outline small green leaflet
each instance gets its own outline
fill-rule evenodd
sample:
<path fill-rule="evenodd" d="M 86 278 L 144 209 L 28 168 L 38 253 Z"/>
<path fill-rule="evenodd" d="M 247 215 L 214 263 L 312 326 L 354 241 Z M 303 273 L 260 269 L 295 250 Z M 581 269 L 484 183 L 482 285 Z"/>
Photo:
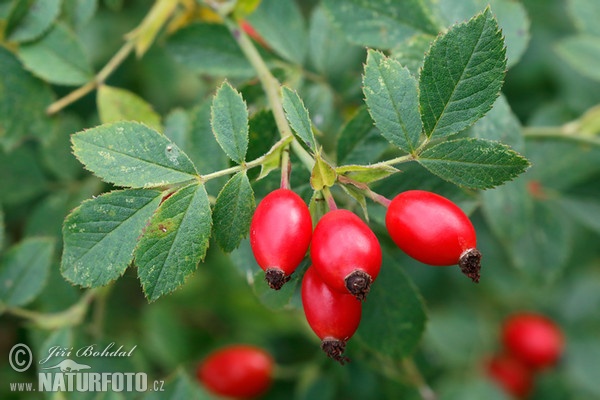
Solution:
<path fill-rule="evenodd" d="M 54 250 L 55 243 L 53 239 L 45 238 L 29 238 L 10 248 L 3 256 L 0 260 L 0 303 L 10 306 L 21 306 L 25 305 L 34 299 L 42 290 L 46 282 L 48 276 Z"/>
<path fill-rule="evenodd" d="M 402 67 L 398 61 L 386 57 L 378 51 L 369 50 L 363 78 L 363 90 L 370 113 L 382 135 L 391 143 L 408 153 L 412 153 L 418 146 L 421 139 L 422 125 L 417 98 L 417 82 L 407 69 Z"/>
<path fill-rule="evenodd" d="M 248 111 L 245 102 L 240 93 L 235 90 L 229 83 L 225 82 L 217 91 L 213 99 L 211 111 L 211 123 L 212 129 L 217 141 L 226 154 L 235 162 L 239 164 L 244 163 L 248 147 Z"/>
<path fill-rule="evenodd" d="M 28 4 L 28 10 L 23 16 L 15 21 L 14 14 L 9 17 L 9 24 L 6 34 L 9 41 L 22 42 L 32 41 L 38 38 L 50 29 L 55 20 L 59 17 L 61 10 L 61 6 L 62 0 L 30 0 L 28 1 L 21 1 L 20 4 Z"/>
<path fill-rule="evenodd" d="M 137 95 L 127 90 L 119 88 L 102 85 L 97 92 L 97 106 L 101 122 L 105 124 L 120 121 L 126 121 L 131 120 L 146 124 L 147 126 L 160 132 L 162 128 L 160 115 L 153 110 L 151 105 Z"/>
<path fill-rule="evenodd" d="M 346 36 L 348 40 L 359 45 L 387 49 L 392 48 L 398 43 L 420 32 L 436 34 L 439 30 L 434 21 L 434 17 L 428 9 L 425 2 L 421 0 L 404 0 L 400 1 L 378 0 L 324 0 L 323 5 L 325 10 L 334 23 Z"/>
<path fill-rule="evenodd" d="M 283 107 L 291 127 L 303 141 L 313 152 L 317 152 L 317 145 L 312 128 L 312 124 L 308 112 L 299 96 L 294 90 L 284 86 L 281 91 L 283 100 Z"/>
<path fill-rule="evenodd" d="M 149 301 L 153 301 L 165 294 L 172 292 L 184 283 L 186 277 L 195 271 L 199 262 L 203 259 L 208 248 L 212 224 L 210 204 L 204 185 L 198 184 L 192 184 L 181 189 L 163 201 L 158 210 L 151 219 L 150 224 L 146 227 L 135 251 L 135 264 L 138 268 L 138 274 L 145 294 Z"/>
<path fill-rule="evenodd" d="M 456 134 L 471 125 L 489 111 L 500 92 L 506 68 L 506 51 L 501 32 L 496 21 L 488 8 L 483 13 L 476 16 L 466 23 L 453 26 L 448 32 L 435 40 L 425 58 L 419 81 L 421 115 L 426 134 L 430 137 L 438 137 Z"/>
<path fill-rule="evenodd" d="M 482 139 L 465 138 L 456 140 L 446 141 L 426 149 L 420 154 L 417 161 L 431 172 L 438 176 L 459 186 L 482 189 L 491 188 L 513 179 L 527 169 L 530 164 L 527 159 L 507 146 L 499 142 Z"/>
<path fill-rule="evenodd" d="M 362 345 L 381 356 L 397 359 L 410 355 L 416 348 L 425 329 L 426 316 L 421 296 L 410 280 L 404 273 L 393 257 L 384 253 L 382 268 L 376 284 L 374 284 L 363 306 L 362 320 L 357 333 L 358 339 Z"/>
<path fill-rule="evenodd" d="M 93 71 L 82 43 L 78 37 L 68 28 L 62 24 L 57 24 L 51 31 L 39 40 L 21 46 L 18 51 L 18 55 L 27 68 L 42 79 L 52 83 L 64 85 L 82 85 L 93 78 Z"/>
<path fill-rule="evenodd" d="M 217 198 L 213 214 L 215 239 L 225 252 L 230 252 L 237 248 L 243 238 L 248 234 L 251 220 L 255 206 L 254 194 L 249 180 L 245 171 L 241 171 L 234 175 L 221 190 Z"/>
<path fill-rule="evenodd" d="M 198 174 L 188 156 L 184 153 L 168 138 L 145 125 L 133 122 L 119 122 L 111 124 L 107 124 L 80 132 L 72 136 L 73 149 L 76 156 L 88 169 L 107 182 L 122 186 L 137 188 L 147 187 L 156 187 L 188 181 L 196 178 Z"/>
<path fill-rule="evenodd" d="M 583 75 L 600 82 L 600 69 L 597 67 L 600 63 L 600 39 L 598 36 L 586 35 L 574 35 L 566 38 L 557 43 L 556 48 L 556 52 L 572 67 Z"/>
<path fill-rule="evenodd" d="M 62 275 L 69 281 L 84 287 L 96 287 L 105 285 L 121 276 L 132 260 L 136 244 L 146 224 L 160 203 L 161 191 L 137 189 L 131 190 L 114 191 L 84 202 L 66 218 L 63 227 L 63 236 L 64 246 L 61 267 Z"/>
<path fill-rule="evenodd" d="M 314 190 L 321 190 L 326 187 L 330 187 L 334 185 L 336 180 L 337 176 L 336 172 L 330 164 L 325 161 L 322 157 L 319 156 L 315 158 L 315 165 L 314 165 L 311 173 L 310 182 L 311 185 Z"/>

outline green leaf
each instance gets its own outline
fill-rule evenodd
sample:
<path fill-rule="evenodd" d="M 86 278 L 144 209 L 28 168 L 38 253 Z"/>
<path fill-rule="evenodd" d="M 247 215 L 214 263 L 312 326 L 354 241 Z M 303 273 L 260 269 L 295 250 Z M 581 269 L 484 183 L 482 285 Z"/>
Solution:
<path fill-rule="evenodd" d="M 9 153 L 0 155 L 0 180 L 3 188 L 10 188 L 8 189 L 0 190 L 0 203 L 11 205 L 16 205 L 22 203 L 39 195 L 47 190 L 47 183 L 42 170 L 37 160 L 37 156 L 29 146 L 22 146 Z"/>
<path fill-rule="evenodd" d="M 0 303 L 13 307 L 23 306 L 32 301 L 41 291 L 45 285 L 53 255 L 55 242 L 51 239 L 39 238 L 29 238 L 12 247 L 5 253 L 0 261 Z"/>
<path fill-rule="evenodd" d="M 312 128 L 312 124 L 308 112 L 296 91 L 284 86 L 281 90 L 283 107 L 291 127 L 313 152 L 317 151 L 317 145 Z"/>
<path fill-rule="evenodd" d="M 251 220 L 255 206 L 254 194 L 249 180 L 245 171 L 241 171 L 233 176 L 222 189 L 217 198 L 213 214 L 215 238 L 224 251 L 229 252 L 233 251 L 239 244 L 242 239 L 248 235 Z"/>
<path fill-rule="evenodd" d="M 5 233 L 5 228 L 6 230 L 5 223 L 5 218 L 3 209 L 0 206 L 0 254 L 4 247 Z"/>
<path fill-rule="evenodd" d="M 458 139 L 440 143 L 424 150 L 417 161 L 431 172 L 444 179 L 460 186 L 483 189 L 494 187 L 513 179 L 526 170 L 530 164 L 525 158 L 507 146 L 498 142 L 481 139 Z"/>
<path fill-rule="evenodd" d="M 165 120 L 165 135 L 173 140 L 190 158 L 199 171 L 203 173 L 209 173 L 221 170 L 229 167 L 229 161 L 227 157 L 220 147 L 214 136 L 210 123 L 210 115 L 211 101 L 206 101 L 188 111 L 178 110 L 171 113 Z M 222 177 L 210 181 L 206 183 L 206 188 L 209 193 L 217 194 L 220 189 L 226 182 L 226 178 Z"/>
<path fill-rule="evenodd" d="M 85 27 L 88 22 L 89 22 L 96 12 L 98 8 L 98 0 L 63 0 L 64 5 L 63 10 L 65 20 L 77 31 Z"/>
<path fill-rule="evenodd" d="M 120 277 L 131 262 L 136 244 L 146 224 L 158 206 L 161 200 L 161 192 L 153 190 L 124 190 L 111 192 L 90 200 L 85 201 L 66 218 L 63 227 L 63 238 L 64 246 L 61 265 L 62 275 L 71 282 L 84 287 L 94 287 L 103 286 Z"/>
<path fill-rule="evenodd" d="M 418 78 L 420 71 L 423 65 L 425 55 L 429 49 L 435 37 L 429 34 L 419 34 L 409 38 L 395 46 L 392 50 L 391 57 L 396 60 L 409 70 L 412 75 Z"/>
<path fill-rule="evenodd" d="M 195 271 L 199 262 L 203 259 L 208 248 L 212 222 L 210 204 L 204 185 L 192 184 L 181 189 L 164 201 L 152 218 L 137 246 L 135 253 L 135 264 L 138 268 L 138 274 L 145 294 L 149 301 L 153 301 L 165 294 L 172 292 L 184 283 L 186 277 Z"/>
<path fill-rule="evenodd" d="M 31 41 L 37 39 L 47 31 L 58 17 L 60 13 L 62 0 L 33 0 L 30 4 L 28 11 L 16 24 L 13 29 L 11 29 L 7 32 L 7 36 L 10 41 L 21 42 Z"/>
<path fill-rule="evenodd" d="M 530 36 L 529 31 L 530 23 L 525 6 L 520 2 L 509 0 L 463 0 L 459 2 L 451 0 L 441 0 L 438 5 L 441 13 L 448 25 L 451 25 L 466 20 L 483 9 L 489 4 L 501 30 L 507 47 L 506 51 L 508 62 L 508 67 L 515 65 L 519 60 L 525 51 L 529 42 Z"/>
<path fill-rule="evenodd" d="M 161 123 L 161 118 L 143 98 L 125 89 L 101 85 L 97 92 L 97 105 L 100 119 L 103 124 L 111 123 L 121 121 L 136 121 L 142 123 L 159 132 L 163 130 Z"/>
<path fill-rule="evenodd" d="M 327 16 L 322 6 L 317 6 L 314 10 L 310 19 L 309 34 L 309 57 L 316 70 L 328 78 L 328 82 L 339 83 L 342 79 L 355 71 L 348 66 L 355 65 L 359 65 L 364 58 L 364 49 L 359 46 L 351 45 L 346 39 L 342 32 L 335 27 Z"/>
<path fill-rule="evenodd" d="M 213 99 L 211 111 L 211 121 L 212 129 L 218 143 L 228 156 L 235 162 L 240 164 L 245 161 L 248 145 L 248 110 L 241 94 L 234 89 L 229 83 L 225 82 L 217 91 Z"/>
<path fill-rule="evenodd" d="M 197 178 L 197 173 L 194 166 L 187 156 L 172 142 L 168 138 L 145 126 L 134 122 L 119 122 L 108 124 L 80 132 L 72 136 L 73 149 L 76 156 L 87 168 L 104 180 L 120 186 L 137 187 L 154 187 L 183 182 Z"/>
<path fill-rule="evenodd" d="M 332 0 L 325 0 L 323 4 L 328 15 L 350 41 L 360 45 L 385 49 L 393 48 L 396 44 L 418 33 L 438 34 L 438 27 L 433 16 L 422 0 L 405 0 L 401 2 L 392 2 L 384 0 L 348 0 L 344 1 Z"/>
<path fill-rule="evenodd" d="M 402 67 L 396 60 L 386 57 L 380 52 L 369 50 L 363 78 L 363 90 L 369 111 L 382 135 L 391 143 L 408 153 L 412 153 L 418 146 L 421 139 L 422 125 L 417 97 L 417 82 L 407 69 Z"/>
<path fill-rule="evenodd" d="M 49 87 L 43 82 L 24 70 L 22 66 L 15 56 L 2 46 L 0 46 L 0 143 L 5 151 L 12 150 L 25 139 L 33 136 L 42 138 L 53 131 L 53 121 L 45 114 L 45 109 L 53 100 L 53 96 Z"/>
<path fill-rule="evenodd" d="M 318 190 L 314 191 L 309 203 L 309 208 L 312 219 L 313 226 L 316 226 L 321 217 L 325 215 L 329 210 L 327 203 L 323 195 L 322 191 Z"/>
<path fill-rule="evenodd" d="M 310 184 L 314 190 L 321 190 L 326 187 L 330 187 L 334 185 L 337 177 L 336 173 L 333 167 L 326 162 L 322 157 L 319 156 L 315 158 L 315 164 L 312 171 L 310 179 Z"/>
<path fill-rule="evenodd" d="M 371 183 L 385 178 L 399 171 L 399 170 L 391 166 L 385 165 L 344 165 L 335 169 L 335 172 L 339 175 L 343 175 L 357 182 L 364 183 Z"/>
<path fill-rule="evenodd" d="M 363 306 L 361 323 L 357 332 L 357 336 L 362 345 L 381 356 L 396 359 L 400 359 L 413 353 L 419 343 L 425 328 L 426 317 L 423 303 L 420 295 L 414 285 L 404 273 L 393 257 L 384 254 L 383 267 Z"/>
<path fill-rule="evenodd" d="M 460 132 L 472 124 L 490 110 L 500 92 L 506 68 L 506 60 L 504 42 L 497 23 L 489 9 L 465 23 L 453 26 L 448 32 L 435 40 L 426 56 L 421 72 L 419 85 L 420 93 L 420 110 L 426 134 L 430 137 L 438 137 L 451 135 Z"/>
<path fill-rule="evenodd" d="M 517 117 L 513 113 L 505 97 L 501 94 L 494 104 L 493 108 L 485 116 L 479 120 L 471 127 L 466 131 L 470 137 L 499 141 L 509 146 L 518 151 L 524 151 L 525 147 L 525 142 L 521 125 Z"/>
<path fill-rule="evenodd" d="M 564 39 L 557 43 L 556 47 L 556 51 L 562 59 L 566 61 L 570 66 L 583 75 L 594 80 L 600 80 L 600 41 L 597 36 L 585 35 L 576 35 Z"/>
<path fill-rule="evenodd" d="M 293 63 L 302 65 L 307 53 L 307 34 L 304 19 L 300 9 L 295 1 L 287 0 L 262 0 L 259 6 L 247 19 L 254 29 L 258 32 L 274 51 L 289 61 Z"/>
<path fill-rule="evenodd" d="M 337 160 L 338 164 L 368 164 L 378 159 L 389 146 L 388 142 L 383 138 L 376 127 L 366 107 L 361 107 L 342 129 L 337 142 Z"/>
<path fill-rule="evenodd" d="M 25 67 L 39 77 L 51 83 L 62 85 L 81 85 L 93 79 L 93 71 L 83 46 L 78 37 L 63 24 L 56 24 L 54 28 L 40 40 L 21 46 L 18 51 L 18 55 Z"/>
<path fill-rule="evenodd" d="M 255 75 L 254 70 L 243 54 L 235 40 L 226 27 L 221 24 L 198 23 L 190 25 L 180 30 L 170 37 L 167 43 L 167 49 L 178 62 L 198 73 L 218 76 L 239 77 L 251 77 Z"/>
<path fill-rule="evenodd" d="M 557 200 L 558 204 L 563 208 L 564 212 L 572 217 L 576 221 L 594 231 L 600 234 L 600 202 L 594 198 L 583 198 L 567 196 L 563 196 Z"/>
<path fill-rule="evenodd" d="M 595 0 L 571 0 L 566 3 L 569 12 L 577 28 L 580 32 L 600 36 L 600 26 L 598 22 L 597 16 L 600 15 L 600 3 Z"/>

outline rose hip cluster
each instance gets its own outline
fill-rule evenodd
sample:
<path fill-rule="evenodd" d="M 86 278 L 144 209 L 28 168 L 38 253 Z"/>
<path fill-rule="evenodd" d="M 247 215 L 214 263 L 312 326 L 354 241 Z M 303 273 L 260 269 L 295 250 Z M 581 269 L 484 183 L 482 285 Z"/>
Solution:
<path fill-rule="evenodd" d="M 555 366 L 560 358 L 564 348 L 564 338 L 560 329 L 553 321 L 542 315 L 528 312 L 515 314 L 511 316 L 504 322 L 501 333 L 501 341 L 503 345 L 504 351 L 491 357 L 486 364 L 486 371 L 489 377 L 499 385 L 508 394 L 516 398 L 526 398 L 532 391 L 536 372 Z"/>
<path fill-rule="evenodd" d="M 250 228 L 250 242 L 253 253 L 259 265 L 265 272 L 265 277 L 270 287 L 277 290 L 288 281 L 310 248 L 311 265 L 306 272 L 302 281 L 301 296 L 306 319 L 311 328 L 322 341 L 322 349 L 332 358 L 342 363 L 348 360 L 343 355 L 347 340 L 355 333 L 361 318 L 362 304 L 379 272 L 382 258 L 380 245 L 375 235 L 360 218 L 348 210 L 338 209 L 330 211 L 319 220 L 313 232 L 310 212 L 303 200 L 293 191 L 286 189 L 278 189 L 267 195 L 259 204 L 253 216 Z"/>
<path fill-rule="evenodd" d="M 380 271 L 382 260 L 382 252 L 377 237 L 363 220 L 348 210 L 334 209 L 325 214 L 318 222 L 313 232 L 310 212 L 303 200 L 293 191 L 281 188 L 268 194 L 258 205 L 252 219 L 250 229 L 250 243 L 257 263 L 265 272 L 265 278 L 271 288 L 278 290 L 287 282 L 310 248 L 311 265 L 302 279 L 301 297 L 307 322 L 322 342 L 321 346 L 328 356 L 343 364 L 347 359 L 343 354 L 347 342 L 357 329 L 361 318 L 362 304 Z M 389 234 L 397 245 L 410 256 L 424 263 L 432 265 L 446 265 L 459 264 L 463 272 L 475 281 L 479 281 L 479 262 L 481 255 L 475 247 L 476 243 L 475 231 L 467 216 L 450 200 L 430 192 L 413 190 L 401 193 L 390 202 L 386 217 L 386 224 Z"/>

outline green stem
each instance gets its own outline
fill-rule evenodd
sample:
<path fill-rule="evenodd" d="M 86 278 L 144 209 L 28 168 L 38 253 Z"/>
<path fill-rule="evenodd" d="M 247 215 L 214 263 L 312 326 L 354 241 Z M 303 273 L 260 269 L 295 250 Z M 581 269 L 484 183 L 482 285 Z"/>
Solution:
<path fill-rule="evenodd" d="M 419 370 L 417 366 L 412 358 L 406 358 L 402 360 L 402 366 L 406 375 L 407 379 L 416 387 L 419 392 L 422 399 L 425 400 L 436 400 L 437 398 L 436 394 L 426 382 Z"/>
<path fill-rule="evenodd" d="M 95 289 L 87 291 L 79 300 L 79 301 L 64 311 L 53 313 L 42 313 L 16 307 L 6 309 L 7 312 L 13 315 L 30 320 L 33 323 L 37 326 L 43 329 L 54 330 L 62 327 L 79 325 L 83 320 L 91 302 L 96 293 Z"/>
<path fill-rule="evenodd" d="M 556 139 L 569 140 L 596 145 L 600 145 L 600 139 L 595 136 L 577 135 L 566 132 L 562 127 L 528 127 L 523 129 L 523 133 L 526 138 L 539 138 Z"/>
<path fill-rule="evenodd" d="M 102 84 L 122 63 L 129 55 L 134 48 L 135 45 L 133 40 L 128 40 L 121 48 L 91 81 L 71 92 L 62 98 L 53 103 L 46 109 L 46 113 L 50 115 L 54 114 L 88 94 Z"/>
<path fill-rule="evenodd" d="M 261 83 L 274 117 L 278 129 L 282 138 L 293 135 L 284 111 L 280 96 L 280 82 L 271 74 L 270 70 L 254 45 L 245 32 L 239 26 L 229 19 L 225 18 L 226 24 L 235 40 L 237 41 L 243 53 L 255 70 L 258 78 Z M 303 164 L 311 171 L 314 164 L 314 160 L 306 150 L 294 139 L 291 143 L 292 149 L 300 159 Z"/>
<path fill-rule="evenodd" d="M 405 155 L 401 156 L 388 160 L 376 163 L 371 165 L 372 167 L 383 166 L 390 166 L 402 163 L 413 161 L 417 158 L 412 154 L 407 154 L 409 155 Z"/>

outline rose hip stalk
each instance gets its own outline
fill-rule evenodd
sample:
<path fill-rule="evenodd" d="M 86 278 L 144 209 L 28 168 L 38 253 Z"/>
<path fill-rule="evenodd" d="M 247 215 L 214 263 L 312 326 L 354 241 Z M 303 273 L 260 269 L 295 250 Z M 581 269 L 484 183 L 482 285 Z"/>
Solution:
<path fill-rule="evenodd" d="M 266 196 L 257 207 L 253 216 L 250 227 L 250 242 L 253 253 L 258 264 L 266 273 L 265 278 L 271 288 L 278 290 L 289 280 L 291 275 L 303 259 L 309 247 L 312 234 L 312 219 L 308 208 L 302 199 L 294 192 L 288 189 L 277 189 Z"/>
<path fill-rule="evenodd" d="M 301 290 L 302 303 L 307 321 L 311 328 L 322 341 L 321 347 L 329 357 L 343 364 L 350 360 L 343 355 L 347 341 L 352 337 L 359 325 L 362 311 L 362 303 L 352 295 L 336 292 L 323 282 L 312 265 L 306 272 L 303 278 Z"/>
<path fill-rule="evenodd" d="M 376 236 L 367 225 L 358 216 L 347 210 L 337 209 L 326 213 L 319 221 L 314 231 L 310 254 L 315 269 L 325 283 L 338 292 L 351 294 L 363 301 L 367 295 L 371 285 L 378 275 L 380 270 L 382 259 L 381 248 Z"/>
<path fill-rule="evenodd" d="M 458 264 L 464 274 L 477 283 L 480 278 L 480 264 L 481 254 L 476 248 L 476 235 L 474 227 L 466 215 L 458 206 L 448 199 L 434 193 L 420 190 L 411 190 L 399 194 L 390 202 L 386 215 L 386 227 L 391 237 L 398 247 L 411 257 L 425 264 L 436 266 L 446 266 Z"/>

